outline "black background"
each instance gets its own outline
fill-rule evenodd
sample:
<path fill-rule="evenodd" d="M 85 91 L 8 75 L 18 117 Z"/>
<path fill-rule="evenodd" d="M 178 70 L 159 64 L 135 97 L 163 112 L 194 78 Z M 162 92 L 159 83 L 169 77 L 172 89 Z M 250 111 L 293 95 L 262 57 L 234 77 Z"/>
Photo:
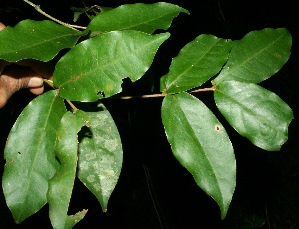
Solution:
<path fill-rule="evenodd" d="M 237 162 L 237 187 L 226 219 L 221 221 L 219 208 L 215 202 L 197 187 L 192 177 L 174 158 L 166 139 L 161 121 L 160 110 L 162 99 L 132 100 L 127 101 L 111 100 L 104 103 L 110 111 L 118 127 L 123 141 L 124 155 L 123 169 L 118 183 L 109 203 L 107 213 L 102 213 L 98 201 L 77 181 L 71 203 L 70 215 L 86 207 L 90 210 L 76 228 L 175 228 L 240 228 L 247 226 L 246 228 L 257 228 L 259 221 L 264 222 L 263 228 L 299 228 L 299 184 L 298 101 L 299 53 L 298 8 L 295 0 L 279 1 L 244 1 L 232 0 L 222 1 L 218 0 L 178 1 L 169 1 L 190 11 L 190 15 L 181 14 L 174 21 L 170 30 L 171 38 L 161 46 L 156 59 L 149 73 L 135 85 L 125 82 L 123 94 L 133 94 L 150 93 L 149 83 L 153 81 L 155 86 L 154 92 L 159 90 L 159 78 L 167 72 L 172 57 L 176 56 L 181 48 L 200 34 L 212 34 L 222 38 L 239 39 L 252 30 L 284 27 L 289 30 L 293 38 L 292 54 L 289 60 L 279 72 L 261 85 L 277 94 L 293 109 L 295 118 L 289 126 L 289 139 L 279 152 L 267 152 L 255 147 L 247 140 L 239 136 L 221 117 L 215 108 L 212 94 L 197 94 L 215 113 L 226 127 L 234 146 Z M 4 109 L 0 110 L 0 134 L 1 152 L 10 129 L 18 115 L 33 97 L 25 89 L 14 95 Z M 42 210 L 18 225 L 14 223 L 1 192 L 0 205 L 0 228 L 25 228 L 34 227 L 51 228 L 48 216 L 47 204 Z M 26 18 L 41 20 L 46 19 L 24 2 L 15 0 L 11 1 L 0 0 L 0 8 L 13 7 L 11 12 L 0 11 L 0 21 L 11 26 Z M 71 24 L 73 16 L 69 6 L 83 7 L 82 1 L 45 1 L 37 0 L 33 3 L 40 4 L 42 9 L 51 15 Z M 127 3 L 135 3 L 139 1 L 86 1 L 86 6 L 98 5 L 115 7 Z M 2 174 L 4 161 L 1 155 L 0 170 Z M 154 195 L 158 211 L 157 215 L 152 199 Z M 86 25 L 87 21 L 82 18 L 77 24 Z M 149 176 L 152 182 L 149 189 Z M 147 4 L 155 1 L 146 1 Z"/>

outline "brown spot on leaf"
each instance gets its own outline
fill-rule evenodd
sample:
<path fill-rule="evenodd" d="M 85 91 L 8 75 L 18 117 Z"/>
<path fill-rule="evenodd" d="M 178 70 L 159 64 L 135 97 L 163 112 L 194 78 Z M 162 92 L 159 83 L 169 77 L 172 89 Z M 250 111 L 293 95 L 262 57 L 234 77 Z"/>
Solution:
<path fill-rule="evenodd" d="M 215 127 L 215 131 L 220 132 L 221 128 L 220 125 L 216 124 Z"/>
<path fill-rule="evenodd" d="M 111 91 L 112 90 L 112 86 L 110 85 L 108 85 L 107 88 L 107 90 Z"/>
<path fill-rule="evenodd" d="M 80 76 L 75 76 L 70 79 L 72 81 L 78 80 L 76 79 L 80 78 Z"/>

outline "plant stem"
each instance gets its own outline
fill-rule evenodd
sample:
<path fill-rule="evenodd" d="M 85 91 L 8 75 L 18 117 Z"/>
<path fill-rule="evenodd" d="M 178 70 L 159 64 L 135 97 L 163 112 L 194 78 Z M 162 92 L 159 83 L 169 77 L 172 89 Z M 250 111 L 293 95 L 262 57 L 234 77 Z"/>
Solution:
<path fill-rule="evenodd" d="M 189 93 L 195 93 L 207 91 L 215 91 L 216 90 L 216 86 L 214 85 L 210 88 L 201 88 L 190 91 Z"/>
<path fill-rule="evenodd" d="M 157 94 L 152 94 L 137 96 L 120 96 L 110 97 L 113 99 L 121 99 L 125 100 L 128 99 L 145 98 L 151 98 L 164 97 L 168 94 L 165 93 L 161 93 Z"/>
<path fill-rule="evenodd" d="M 106 98 L 109 99 L 120 99 L 124 100 L 133 99 L 140 99 L 153 98 L 164 97 L 168 94 L 166 93 L 159 93 L 155 94 L 151 94 L 136 96 L 117 96 Z M 191 93 L 196 93 L 210 91 L 215 91 L 216 87 L 215 85 L 210 88 L 201 88 L 190 91 L 188 92 Z M 47 83 L 50 87 L 54 88 L 53 82 L 52 80 L 44 79 L 43 79 L 45 83 Z M 75 113 L 79 109 L 74 106 L 71 102 L 72 101 L 66 100 L 70 106 L 74 109 Z"/>
<path fill-rule="evenodd" d="M 76 25 L 72 25 L 61 21 L 53 17 L 42 10 L 41 10 L 40 6 L 33 3 L 28 0 L 22 0 L 25 2 L 35 8 L 35 10 L 36 10 L 40 13 L 52 20 L 64 26 L 75 30 L 78 29 L 86 29 L 86 27 Z"/>
<path fill-rule="evenodd" d="M 71 101 L 67 100 L 66 101 L 71 107 L 74 111 L 75 113 L 79 110 Z M 44 79 L 43 80 L 44 82 L 48 84 L 48 85 L 54 89 L 55 89 L 54 84 L 53 86 L 53 81 L 52 80 Z"/>
<path fill-rule="evenodd" d="M 51 87 L 54 88 L 53 81 L 52 80 L 44 79 L 42 80 Z"/>
<path fill-rule="evenodd" d="M 106 99 L 121 99 L 125 100 L 132 99 L 136 99 L 153 98 L 164 97 L 168 94 L 166 93 L 160 93 L 156 94 L 151 94 L 135 96 L 116 96 L 108 98 Z M 210 88 L 201 88 L 190 91 L 188 92 L 191 93 L 196 93 L 210 91 L 215 91 L 217 87 L 213 86 Z"/>
<path fill-rule="evenodd" d="M 78 110 L 79 110 L 71 101 L 67 100 L 66 101 L 71 107 L 74 111 L 75 114 Z"/>

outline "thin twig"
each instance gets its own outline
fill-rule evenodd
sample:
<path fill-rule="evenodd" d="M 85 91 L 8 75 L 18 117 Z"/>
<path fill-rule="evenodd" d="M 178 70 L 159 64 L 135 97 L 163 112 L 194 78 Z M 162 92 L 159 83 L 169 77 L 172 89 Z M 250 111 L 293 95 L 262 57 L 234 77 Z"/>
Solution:
<path fill-rule="evenodd" d="M 44 82 L 51 87 L 54 88 L 53 81 L 52 80 L 44 79 L 43 80 Z"/>
<path fill-rule="evenodd" d="M 164 93 L 160 93 L 156 94 L 149 94 L 145 95 L 131 96 L 120 96 L 110 97 L 113 99 L 121 99 L 125 100 L 130 99 L 134 99 L 141 98 L 139 99 L 146 98 L 151 98 L 164 97 L 168 94 Z"/>
<path fill-rule="evenodd" d="M 191 93 L 195 93 L 207 91 L 215 91 L 216 90 L 216 86 L 214 85 L 210 88 L 201 88 L 190 91 L 188 92 Z"/>
<path fill-rule="evenodd" d="M 67 100 L 66 101 L 71 107 L 74 111 L 75 114 L 78 110 L 79 110 L 71 101 Z"/>
<path fill-rule="evenodd" d="M 64 26 L 75 30 L 80 29 L 86 29 L 87 27 L 80 26 L 76 25 L 72 25 L 61 21 L 53 17 L 42 10 L 41 10 L 40 6 L 33 3 L 28 0 L 22 0 L 25 2 L 35 8 L 35 10 L 36 10 L 43 15 L 52 20 Z"/>
<path fill-rule="evenodd" d="M 155 94 L 140 95 L 134 96 L 115 96 L 107 98 L 108 99 L 120 99 L 124 100 L 133 99 L 140 99 L 153 98 L 164 97 L 168 94 L 166 93 L 159 93 Z M 213 86 L 210 88 L 201 88 L 189 91 L 189 93 L 196 93 L 210 91 L 215 91 L 217 87 Z"/>
<path fill-rule="evenodd" d="M 67 100 L 66 101 L 71 107 L 74 111 L 75 112 L 77 112 L 79 110 L 71 101 Z M 44 79 L 42 80 L 49 85 L 51 87 L 55 89 L 54 84 L 53 86 L 53 81 L 52 80 Z"/>

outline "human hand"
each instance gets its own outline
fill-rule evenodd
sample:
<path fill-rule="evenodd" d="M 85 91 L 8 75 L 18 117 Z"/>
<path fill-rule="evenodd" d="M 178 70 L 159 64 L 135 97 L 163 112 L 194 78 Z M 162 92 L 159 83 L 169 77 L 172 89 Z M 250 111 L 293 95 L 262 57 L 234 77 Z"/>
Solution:
<path fill-rule="evenodd" d="M 0 109 L 6 104 L 8 100 L 14 93 L 23 88 L 29 88 L 30 92 L 36 95 L 42 94 L 44 90 L 43 80 L 42 78 L 50 79 L 52 75 L 53 71 L 53 67 L 48 63 L 42 62 L 35 60 L 23 60 L 18 62 L 14 64 L 7 62 L 3 60 L 0 60 Z M 4 29 L 5 25 L 0 22 L 0 31 Z"/>

